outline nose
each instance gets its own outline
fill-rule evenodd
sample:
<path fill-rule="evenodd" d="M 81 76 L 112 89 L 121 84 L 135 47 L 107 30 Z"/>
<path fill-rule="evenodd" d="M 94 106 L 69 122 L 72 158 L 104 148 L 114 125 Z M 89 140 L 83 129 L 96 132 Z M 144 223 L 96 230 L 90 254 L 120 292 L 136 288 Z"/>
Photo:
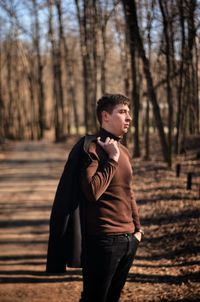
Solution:
<path fill-rule="evenodd" d="M 126 119 L 127 121 L 131 121 L 132 119 L 129 113 L 130 112 L 127 112 Z"/>

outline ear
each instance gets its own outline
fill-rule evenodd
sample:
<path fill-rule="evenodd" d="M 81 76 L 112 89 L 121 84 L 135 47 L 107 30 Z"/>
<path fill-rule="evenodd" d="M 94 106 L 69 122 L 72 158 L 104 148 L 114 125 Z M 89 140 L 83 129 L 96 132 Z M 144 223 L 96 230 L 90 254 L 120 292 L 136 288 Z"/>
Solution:
<path fill-rule="evenodd" d="M 102 122 L 108 122 L 110 114 L 106 111 L 102 111 Z"/>

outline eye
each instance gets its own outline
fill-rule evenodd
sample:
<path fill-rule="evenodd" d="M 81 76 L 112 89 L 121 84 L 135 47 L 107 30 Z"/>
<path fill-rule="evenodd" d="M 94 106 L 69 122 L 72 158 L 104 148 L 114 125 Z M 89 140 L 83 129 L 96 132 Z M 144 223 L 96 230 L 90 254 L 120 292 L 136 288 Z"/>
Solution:
<path fill-rule="evenodd" d="M 129 114 L 129 111 L 125 110 L 120 110 L 119 113 L 122 114 Z"/>

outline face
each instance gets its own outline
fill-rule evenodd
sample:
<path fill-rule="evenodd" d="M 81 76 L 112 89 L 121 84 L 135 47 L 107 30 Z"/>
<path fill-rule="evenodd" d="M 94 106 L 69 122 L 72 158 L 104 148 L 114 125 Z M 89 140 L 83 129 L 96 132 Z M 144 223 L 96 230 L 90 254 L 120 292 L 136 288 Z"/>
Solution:
<path fill-rule="evenodd" d="M 123 136 L 128 131 L 130 124 L 131 120 L 130 111 L 128 105 L 120 104 L 118 105 L 116 105 L 111 114 L 105 111 L 102 112 L 102 127 L 106 130 L 118 137 Z"/>

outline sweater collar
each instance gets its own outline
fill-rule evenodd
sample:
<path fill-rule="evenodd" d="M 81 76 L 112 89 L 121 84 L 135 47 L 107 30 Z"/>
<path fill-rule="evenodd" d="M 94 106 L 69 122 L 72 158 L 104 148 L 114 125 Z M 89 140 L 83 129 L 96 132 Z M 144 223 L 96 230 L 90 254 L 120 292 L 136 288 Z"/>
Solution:
<path fill-rule="evenodd" d="M 109 137 L 117 141 L 119 141 L 123 138 L 122 137 L 118 137 L 104 129 L 105 128 L 100 128 L 99 132 L 98 133 L 98 137 L 99 135 L 104 142 L 106 138 Z"/>

